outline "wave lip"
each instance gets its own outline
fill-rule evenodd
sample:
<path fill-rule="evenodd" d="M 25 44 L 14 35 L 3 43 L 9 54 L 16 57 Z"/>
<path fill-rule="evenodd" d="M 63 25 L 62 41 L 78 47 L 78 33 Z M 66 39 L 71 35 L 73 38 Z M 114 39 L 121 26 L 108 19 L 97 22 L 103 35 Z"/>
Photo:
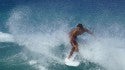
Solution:
<path fill-rule="evenodd" d="M 14 42 L 14 39 L 12 35 L 7 33 L 0 32 L 0 42 Z"/>

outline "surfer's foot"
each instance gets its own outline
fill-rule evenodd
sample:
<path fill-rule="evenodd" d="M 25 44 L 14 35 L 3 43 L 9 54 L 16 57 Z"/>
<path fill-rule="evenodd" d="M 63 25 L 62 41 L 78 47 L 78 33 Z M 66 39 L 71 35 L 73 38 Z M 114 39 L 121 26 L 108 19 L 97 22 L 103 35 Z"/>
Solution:
<path fill-rule="evenodd" d="M 69 59 L 72 57 L 69 55 L 68 58 Z"/>

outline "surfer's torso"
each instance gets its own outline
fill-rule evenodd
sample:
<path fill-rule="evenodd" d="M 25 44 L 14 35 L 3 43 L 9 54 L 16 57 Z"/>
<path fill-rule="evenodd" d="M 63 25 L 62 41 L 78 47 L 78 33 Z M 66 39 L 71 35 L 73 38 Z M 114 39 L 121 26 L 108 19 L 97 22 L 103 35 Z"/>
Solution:
<path fill-rule="evenodd" d="M 82 28 L 84 29 L 77 28 L 74 28 L 69 34 L 70 41 L 75 41 L 77 37 L 78 36 L 84 33 L 85 31 L 86 33 L 86 29 Z"/>

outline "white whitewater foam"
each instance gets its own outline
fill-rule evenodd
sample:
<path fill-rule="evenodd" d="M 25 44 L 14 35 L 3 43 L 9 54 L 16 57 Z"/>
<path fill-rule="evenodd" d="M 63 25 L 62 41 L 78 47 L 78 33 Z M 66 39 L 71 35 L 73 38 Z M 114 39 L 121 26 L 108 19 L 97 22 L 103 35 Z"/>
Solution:
<path fill-rule="evenodd" d="M 125 54 L 125 49 L 124 44 L 125 46 L 125 40 L 114 39 L 114 38 L 109 39 L 108 37 L 108 39 L 104 38 L 106 39 L 102 39 L 99 41 L 95 41 L 90 43 L 90 45 L 84 46 L 80 45 L 82 46 L 80 49 L 81 55 L 82 57 L 87 59 L 88 60 L 92 62 L 98 63 L 99 64 L 108 70 L 125 70 L 125 60 L 124 62 L 125 57 L 124 52 Z"/>
<path fill-rule="evenodd" d="M 37 60 L 31 60 L 30 59 L 29 64 L 34 66 L 35 67 L 37 68 L 35 69 L 42 70 L 47 70 L 45 67 L 39 64 L 38 64 Z"/>
<path fill-rule="evenodd" d="M 36 61 L 29 61 L 29 64 L 32 65 L 36 65 L 35 67 L 39 68 L 41 70 L 47 70 L 47 66 L 49 66 L 51 62 L 52 64 L 53 62 L 55 63 L 64 64 L 64 63 L 63 59 L 59 57 L 55 54 L 53 53 L 52 49 L 57 47 L 61 45 L 62 44 L 67 43 L 67 37 L 66 28 L 67 28 L 65 24 L 64 26 L 62 21 L 55 21 L 57 22 L 52 21 L 51 23 L 55 23 L 50 27 L 50 26 L 48 27 L 49 24 L 42 25 L 38 25 L 37 27 L 32 26 L 32 23 L 27 21 L 30 21 L 31 19 L 27 20 L 29 19 L 24 19 L 24 17 L 30 17 L 27 15 L 30 14 L 27 8 L 27 11 L 24 9 L 25 12 L 19 10 L 18 8 L 18 10 L 14 10 L 12 13 L 11 17 L 9 18 L 7 23 L 9 27 L 9 30 L 13 35 L 17 43 L 24 46 L 29 50 L 32 52 L 37 53 L 39 54 L 33 54 L 32 57 L 36 58 L 37 62 L 41 63 L 40 64 L 36 64 Z M 58 26 L 58 29 L 54 27 L 58 25 L 59 25 L 61 26 Z M 46 30 L 45 33 L 42 31 L 40 30 Z M 42 21 L 40 22 L 36 22 L 38 23 L 42 23 Z M 26 14 L 24 13 L 27 12 L 28 14 Z M 35 30 L 39 29 L 38 30 L 38 31 Z M 44 25 L 48 25 L 46 26 Z M 51 29 L 52 27 L 52 31 Z M 32 59 L 31 57 L 30 59 Z M 58 24 L 55 24 L 56 23 Z M 53 29 L 54 28 L 56 29 Z M 58 50 L 57 51 L 58 53 Z"/>
<path fill-rule="evenodd" d="M 14 42 L 14 39 L 12 35 L 7 33 L 0 32 L 0 42 Z"/>
<path fill-rule="evenodd" d="M 28 64 L 32 65 L 37 64 L 37 61 L 36 60 L 32 60 L 28 62 L 30 63 Z"/>

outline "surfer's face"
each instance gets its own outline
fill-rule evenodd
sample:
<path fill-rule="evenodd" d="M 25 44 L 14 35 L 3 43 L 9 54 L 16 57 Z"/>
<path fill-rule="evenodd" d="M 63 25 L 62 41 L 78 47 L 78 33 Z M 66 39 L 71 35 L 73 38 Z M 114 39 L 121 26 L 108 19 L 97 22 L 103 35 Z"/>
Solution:
<path fill-rule="evenodd" d="M 82 33 L 83 28 L 78 27 L 78 32 L 77 30 L 78 35 L 81 35 Z"/>
<path fill-rule="evenodd" d="M 79 27 L 78 28 L 79 31 L 83 30 L 83 28 Z"/>

